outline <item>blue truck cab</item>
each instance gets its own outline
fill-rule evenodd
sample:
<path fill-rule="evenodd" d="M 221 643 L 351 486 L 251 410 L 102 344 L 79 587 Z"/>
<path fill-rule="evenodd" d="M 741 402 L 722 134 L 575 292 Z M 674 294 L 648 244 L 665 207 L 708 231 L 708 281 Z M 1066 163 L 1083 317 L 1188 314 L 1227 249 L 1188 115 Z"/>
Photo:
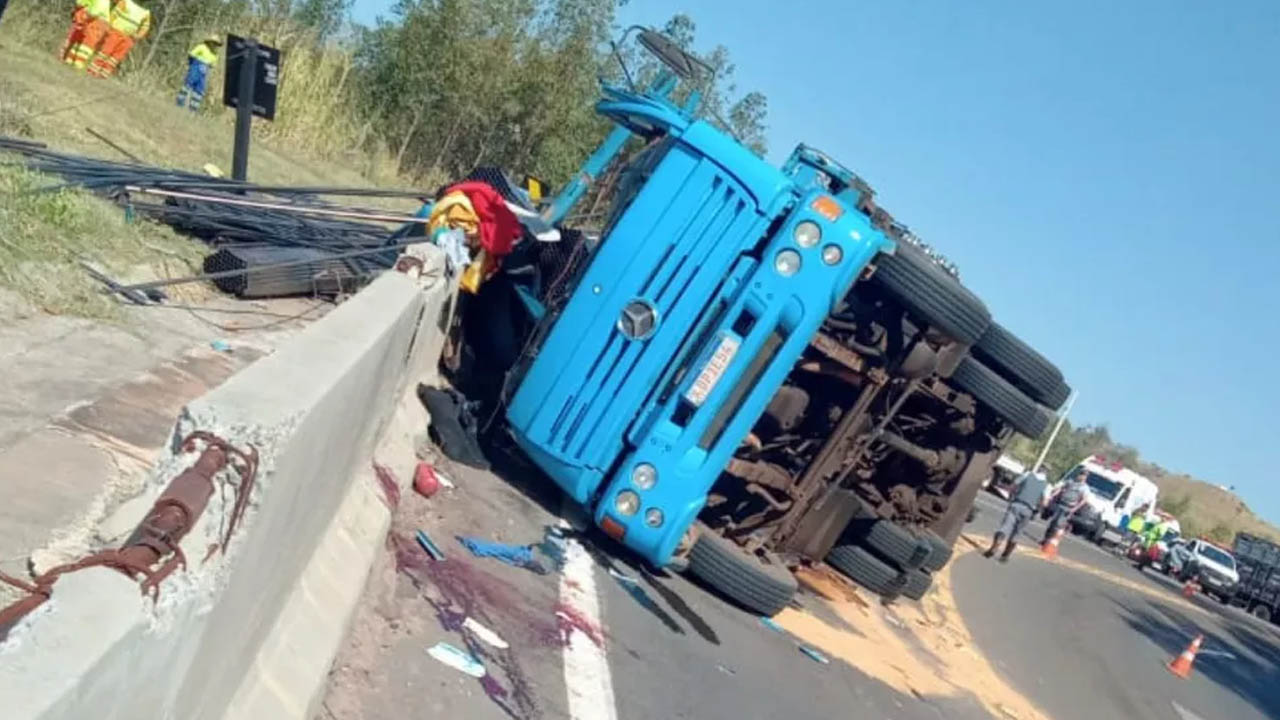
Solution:
<path fill-rule="evenodd" d="M 601 529 L 655 566 L 664 567 L 690 542 L 690 530 L 707 501 L 709 490 L 829 313 L 879 253 L 893 253 L 894 245 L 858 207 L 862 190 L 855 176 L 812 149 L 801 146 L 781 169 L 770 165 L 734 139 L 658 93 L 609 88 L 596 109 L 629 135 L 639 135 L 648 145 L 628 169 L 631 185 L 620 191 L 608 224 L 565 304 L 541 320 L 549 326 L 508 400 L 506 415 L 515 442 L 568 495 L 588 509 Z"/>

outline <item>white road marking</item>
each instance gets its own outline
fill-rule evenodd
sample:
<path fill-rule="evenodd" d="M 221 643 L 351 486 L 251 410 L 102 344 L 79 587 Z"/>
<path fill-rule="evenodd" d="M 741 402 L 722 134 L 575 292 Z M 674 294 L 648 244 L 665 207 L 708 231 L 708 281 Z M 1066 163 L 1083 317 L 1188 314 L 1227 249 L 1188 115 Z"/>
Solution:
<path fill-rule="evenodd" d="M 1204 720 L 1197 715 L 1187 710 L 1175 702 L 1171 702 L 1173 708 L 1182 720 Z"/>
<path fill-rule="evenodd" d="M 568 713 L 571 720 L 617 720 L 617 712 L 608 660 L 601 633 L 601 646 L 597 644 L 583 632 L 571 630 L 564 651 L 563 665 L 568 704 Z M 573 537 L 565 542 L 564 564 L 560 578 L 559 595 L 561 603 L 575 610 L 584 620 L 603 630 L 600 609 L 600 601 L 594 577 L 594 561 L 585 548 Z"/>
<path fill-rule="evenodd" d="M 1197 652 L 1197 657 L 1203 656 L 1218 657 L 1223 657 L 1229 659 L 1234 659 L 1237 657 L 1229 652 L 1220 650 L 1202 649 Z"/>

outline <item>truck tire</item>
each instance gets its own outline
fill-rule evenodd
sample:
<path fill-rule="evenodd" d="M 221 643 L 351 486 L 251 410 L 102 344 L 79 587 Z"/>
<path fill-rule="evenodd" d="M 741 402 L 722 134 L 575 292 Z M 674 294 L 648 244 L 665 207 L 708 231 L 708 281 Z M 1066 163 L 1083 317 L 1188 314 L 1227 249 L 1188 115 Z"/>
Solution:
<path fill-rule="evenodd" d="M 930 587 L 932 582 L 932 576 L 928 573 L 918 569 L 914 570 L 909 570 L 904 572 L 905 579 L 903 587 L 901 591 L 901 595 L 912 600 L 918 601 L 922 599 Z"/>
<path fill-rule="evenodd" d="M 827 555 L 826 562 L 849 578 L 870 591 L 888 598 L 896 597 L 902 591 L 906 578 L 900 570 L 888 564 L 863 547 L 856 545 L 836 545 Z"/>
<path fill-rule="evenodd" d="M 922 251 L 906 242 L 899 242 L 895 254 L 881 254 L 876 261 L 877 269 L 870 280 L 902 305 L 918 320 L 937 329 L 952 339 L 964 345 L 972 345 L 981 337 L 991 322 L 990 313 L 981 300 L 935 263 Z"/>
<path fill-rule="evenodd" d="M 1264 604 L 1260 603 L 1252 608 L 1250 612 L 1251 615 L 1264 621 L 1270 621 L 1272 616 L 1270 608 Z"/>
<path fill-rule="evenodd" d="M 856 519 L 851 523 L 847 534 L 849 538 L 866 547 L 871 549 L 884 559 L 904 570 L 920 567 L 928 558 L 931 552 L 931 547 L 911 530 L 885 519 Z"/>
<path fill-rule="evenodd" d="M 930 572 L 940 571 L 950 560 L 953 554 L 953 546 L 949 544 L 940 536 L 932 531 L 925 531 L 921 536 L 930 547 L 931 551 L 929 557 L 922 563 L 921 568 Z"/>
<path fill-rule="evenodd" d="M 796 579 L 776 555 L 771 555 L 764 561 L 746 552 L 733 542 L 704 529 L 690 551 L 688 569 L 694 575 L 728 598 L 750 611 L 771 617 L 787 607 L 793 599 L 798 587 Z"/>
<path fill-rule="evenodd" d="M 973 355 L 988 367 L 994 369 L 1014 386 L 1036 401 L 1052 409 L 1060 408 L 1070 393 L 1070 388 L 1064 383 L 1061 371 L 1052 363 L 1029 345 L 998 323 L 993 322 L 972 349 Z"/>
<path fill-rule="evenodd" d="M 1009 424 L 1013 429 L 1031 439 L 1037 439 L 1047 430 L 1053 419 L 1050 413 L 990 369 L 972 357 L 964 357 L 948 381 L 957 387 L 973 395 L 976 400 L 986 405 Z"/>

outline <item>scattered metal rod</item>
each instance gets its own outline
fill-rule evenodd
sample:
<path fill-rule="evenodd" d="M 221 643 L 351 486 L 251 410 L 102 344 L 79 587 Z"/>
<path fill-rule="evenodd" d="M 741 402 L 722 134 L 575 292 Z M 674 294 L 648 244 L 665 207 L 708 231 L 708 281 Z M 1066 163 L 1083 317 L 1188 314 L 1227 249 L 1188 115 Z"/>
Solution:
<path fill-rule="evenodd" d="M 151 304 L 151 300 L 144 292 L 133 290 L 126 290 L 117 282 L 97 269 L 91 264 L 81 259 L 79 263 L 90 275 L 107 286 L 107 288 L 119 294 L 129 301 L 137 305 L 147 305 Z"/>
<path fill-rule="evenodd" d="M 145 290 L 159 287 L 205 281 L 225 277 L 230 277 L 269 270 L 311 264 L 315 260 L 300 260 L 264 265 L 248 268 L 208 273 L 171 279 L 159 280 L 122 286 L 117 289 L 108 288 L 100 291 L 107 294 L 136 290 Z M 336 260 L 370 256 L 424 242 L 420 237 L 410 241 L 404 241 L 367 249 L 334 254 L 326 257 L 327 260 Z"/>
<path fill-rule="evenodd" d="M 111 140 L 90 127 L 84 129 L 92 136 L 109 146 L 136 163 L 142 163 L 141 159 Z"/>
<path fill-rule="evenodd" d="M 301 205 L 257 202 L 210 195 L 143 187 L 135 185 L 127 185 L 123 188 L 128 191 L 160 196 L 187 199 L 196 201 L 299 213 L 358 219 L 399 224 L 412 223 L 426 224 L 429 218 L 405 215 L 386 215 L 337 210 Z"/>

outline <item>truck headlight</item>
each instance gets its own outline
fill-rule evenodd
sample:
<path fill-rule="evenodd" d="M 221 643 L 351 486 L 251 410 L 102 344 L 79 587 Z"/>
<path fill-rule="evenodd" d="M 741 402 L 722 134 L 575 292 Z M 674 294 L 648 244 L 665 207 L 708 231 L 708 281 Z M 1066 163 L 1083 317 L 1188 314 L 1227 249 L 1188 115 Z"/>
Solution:
<path fill-rule="evenodd" d="M 633 516 L 638 512 L 640 504 L 640 498 L 636 492 L 629 490 L 624 490 L 619 492 L 615 499 L 615 510 L 622 515 L 627 516 Z"/>
<path fill-rule="evenodd" d="M 652 528 L 658 528 L 663 524 L 664 520 L 663 512 L 657 508 L 650 508 L 645 513 L 644 519 L 646 524 L 647 525 Z"/>
<path fill-rule="evenodd" d="M 821 256 L 824 263 L 830 265 L 835 265 L 842 261 L 843 253 L 840 247 L 836 245 L 827 245 L 822 250 Z"/>
<path fill-rule="evenodd" d="M 822 234 L 820 226 L 814 222 L 805 220 L 796 225 L 793 231 L 793 238 L 797 245 L 803 248 L 808 248 L 816 246 L 821 239 Z"/>
<path fill-rule="evenodd" d="M 790 249 L 785 249 L 776 254 L 774 265 L 777 272 L 784 277 L 789 277 L 794 275 L 800 270 L 801 264 L 801 257 L 797 251 Z"/>
<path fill-rule="evenodd" d="M 638 489 L 646 491 L 651 489 L 656 485 L 657 475 L 656 468 L 650 464 L 646 463 L 639 463 L 633 470 L 631 478 L 632 482 Z"/>

